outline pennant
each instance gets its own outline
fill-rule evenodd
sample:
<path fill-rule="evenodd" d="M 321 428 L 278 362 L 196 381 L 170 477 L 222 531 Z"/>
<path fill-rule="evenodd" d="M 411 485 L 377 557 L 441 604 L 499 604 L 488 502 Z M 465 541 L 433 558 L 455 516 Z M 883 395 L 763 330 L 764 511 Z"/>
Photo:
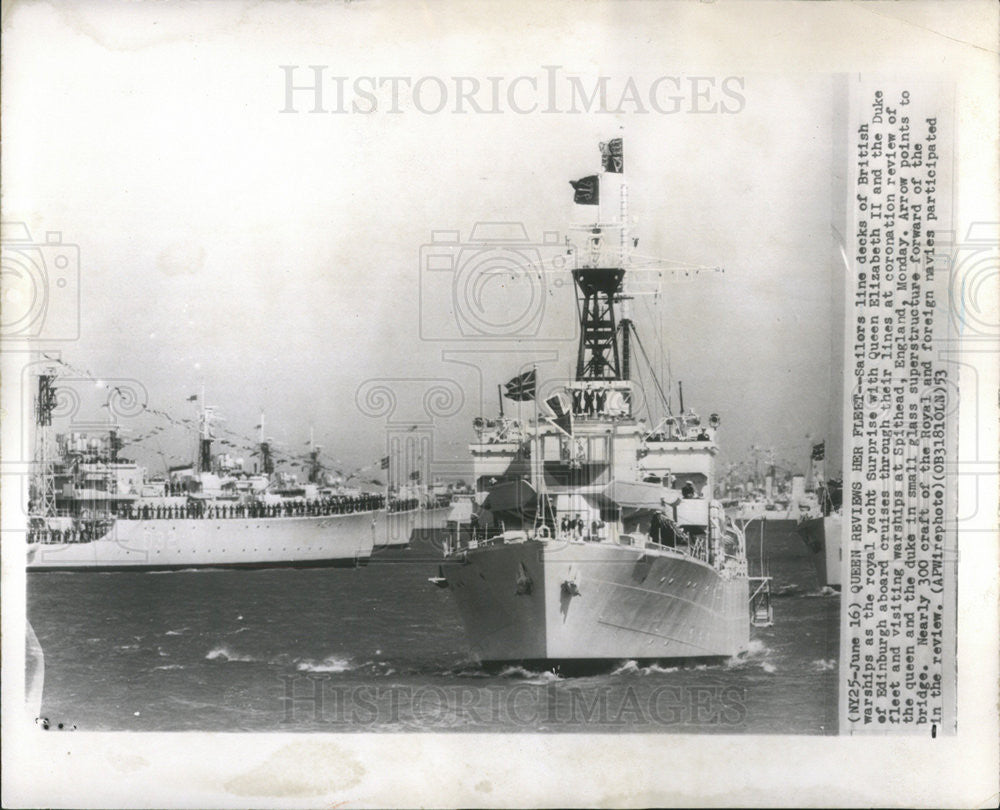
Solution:
<path fill-rule="evenodd" d="M 825 456 L 825 441 L 812 446 L 811 456 L 811 460 L 818 461 L 824 460 Z"/>
<path fill-rule="evenodd" d="M 598 176 L 592 175 L 576 181 L 569 181 L 574 190 L 574 203 L 584 205 L 599 205 L 599 181 Z"/>
<path fill-rule="evenodd" d="M 535 368 L 513 378 L 505 384 L 505 389 L 504 396 L 515 401 L 529 401 L 534 399 L 536 386 L 536 375 Z"/>
<path fill-rule="evenodd" d="M 606 172 L 623 174 L 623 141 L 620 137 L 605 143 L 600 143 L 600 148 L 602 156 L 602 168 Z"/>
<path fill-rule="evenodd" d="M 556 394 L 545 400 L 545 404 L 554 416 L 544 416 L 547 420 L 568 436 L 572 437 L 573 433 L 573 429 L 572 412 L 567 407 L 563 398 L 560 394 Z"/>

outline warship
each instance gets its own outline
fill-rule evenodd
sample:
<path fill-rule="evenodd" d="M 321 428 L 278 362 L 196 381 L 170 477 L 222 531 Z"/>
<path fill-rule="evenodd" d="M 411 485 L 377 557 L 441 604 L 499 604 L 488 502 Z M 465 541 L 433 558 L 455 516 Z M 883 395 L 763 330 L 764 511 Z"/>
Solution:
<path fill-rule="evenodd" d="M 199 416 L 198 446 L 193 463 L 171 468 L 163 478 L 148 478 L 144 467 L 122 456 L 123 441 L 116 426 L 95 435 L 80 432 L 53 435 L 53 415 L 57 399 L 56 374 L 40 373 L 35 404 L 36 456 L 28 506 L 27 571 L 89 571 L 348 566 L 367 563 L 375 547 L 406 543 L 421 511 L 421 501 L 413 492 L 371 493 L 327 484 L 318 473 L 318 452 L 312 450 L 309 481 L 300 484 L 295 477 L 275 470 L 271 449 L 262 432 L 258 450 L 260 471 L 249 472 L 229 453 L 213 454 L 212 407 L 203 407 Z"/>
<path fill-rule="evenodd" d="M 637 387 L 631 376 L 634 350 L 649 360 L 629 313 L 627 280 L 634 241 L 629 236 L 621 138 L 602 145 L 602 174 L 574 183 L 574 202 L 586 205 L 598 202 L 602 182 L 620 185 L 620 218 L 611 224 L 598 220 L 582 229 L 587 241 L 584 255 L 568 244 L 580 326 L 575 375 L 543 392 L 537 368 L 527 369 L 507 383 L 505 397 L 535 404 L 534 419 L 476 418 L 470 447 L 477 491 L 465 520 L 451 520 L 454 530 L 445 542 L 443 563 L 431 583 L 451 593 L 475 655 L 483 665 L 514 664 L 567 671 L 619 660 L 714 659 L 736 656 L 748 649 L 751 624 L 771 623 L 770 577 L 749 575 L 744 526 L 726 515 L 721 502 L 715 499 L 718 414 L 704 422 L 692 409 L 675 412 L 657 380 L 665 415 L 652 427 L 636 414 Z M 618 232 L 617 246 L 606 243 L 605 232 Z"/>
<path fill-rule="evenodd" d="M 840 590 L 842 582 L 842 547 L 843 533 L 842 510 L 842 479 L 836 478 L 827 480 L 825 472 L 826 441 L 814 446 L 811 455 L 816 492 L 815 502 L 799 516 L 796 531 L 812 554 L 819 586 Z"/>

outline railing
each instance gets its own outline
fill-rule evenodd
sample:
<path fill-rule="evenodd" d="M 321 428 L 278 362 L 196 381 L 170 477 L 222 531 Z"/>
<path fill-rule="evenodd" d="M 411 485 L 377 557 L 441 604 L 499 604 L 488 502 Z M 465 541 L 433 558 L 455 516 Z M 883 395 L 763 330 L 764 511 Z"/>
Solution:
<path fill-rule="evenodd" d="M 466 550 L 473 550 L 486 546 L 503 544 L 505 540 L 502 535 L 503 528 L 492 528 L 470 527 L 466 529 L 458 528 L 445 535 L 443 545 L 443 552 L 446 557 Z"/>
<path fill-rule="evenodd" d="M 711 537 L 707 532 L 694 534 L 672 524 L 672 542 L 661 542 L 644 533 L 620 533 L 614 525 L 606 524 L 595 531 L 559 530 L 553 533 L 545 526 L 541 531 L 525 534 L 552 543 L 605 543 L 671 553 L 702 562 L 713 567 L 724 576 L 731 578 L 749 576 L 744 546 L 738 531 L 724 532 L 722 536 Z M 447 556 L 470 550 L 511 542 L 510 538 L 504 538 L 502 526 L 488 528 L 474 527 L 452 531 L 444 536 L 443 553 Z M 725 539 L 727 535 L 731 538 L 728 545 Z"/>
<path fill-rule="evenodd" d="M 105 518 L 78 520 L 70 527 L 60 529 L 37 524 L 28 526 L 27 539 L 29 543 L 54 544 L 88 543 L 99 539 L 108 533 L 113 525 L 113 520 Z"/>
<path fill-rule="evenodd" d="M 40 525 L 29 529 L 29 539 L 34 542 L 89 542 L 93 533 L 85 530 L 86 526 L 95 521 L 135 520 L 249 519 L 297 517 L 332 516 L 376 511 L 385 508 L 388 513 L 396 513 L 419 508 L 419 499 L 391 500 L 386 507 L 386 498 L 380 494 L 348 498 L 330 498 L 313 501 L 292 501 L 270 504 L 261 502 L 233 503 L 190 501 L 184 504 L 122 504 L 117 511 L 102 511 L 93 515 L 69 513 L 63 508 L 58 516 L 73 519 L 73 529 L 51 529 Z M 73 535 L 74 539 L 49 539 L 52 534 L 60 538 L 66 535 Z M 42 522 L 46 518 L 36 518 Z"/>
<path fill-rule="evenodd" d="M 136 507 L 129 503 L 117 516 L 123 519 L 157 520 L 162 519 L 251 519 L 316 516 L 328 516 L 373 511 L 383 508 L 385 504 L 385 496 L 373 495 L 339 499 L 325 499 L 313 501 L 291 501 L 271 504 L 260 502 L 230 503 L 191 501 L 182 505 L 141 504 Z M 401 511 L 400 505 L 407 502 L 398 501 L 390 503 L 389 511 Z"/>

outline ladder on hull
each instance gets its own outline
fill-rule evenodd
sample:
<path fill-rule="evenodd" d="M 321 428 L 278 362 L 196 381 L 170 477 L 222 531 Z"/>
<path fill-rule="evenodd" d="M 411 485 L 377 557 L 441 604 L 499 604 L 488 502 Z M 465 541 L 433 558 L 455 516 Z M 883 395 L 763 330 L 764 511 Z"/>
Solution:
<path fill-rule="evenodd" d="M 770 590 L 771 576 L 761 576 L 759 577 L 750 577 L 751 594 L 749 600 L 750 617 L 752 626 L 757 627 L 769 627 L 773 625 L 773 609 L 771 603 L 771 594 Z"/>

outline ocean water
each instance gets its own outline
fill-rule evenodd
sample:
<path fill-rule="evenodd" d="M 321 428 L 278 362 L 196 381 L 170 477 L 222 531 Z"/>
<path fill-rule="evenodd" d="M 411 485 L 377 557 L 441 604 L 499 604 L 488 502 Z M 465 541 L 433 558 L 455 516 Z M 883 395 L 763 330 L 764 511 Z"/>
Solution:
<path fill-rule="evenodd" d="M 146 730 L 382 732 L 421 731 L 763 733 L 836 734 L 839 595 L 819 590 L 810 557 L 788 522 L 767 523 L 764 543 L 775 590 L 773 627 L 752 629 L 749 653 L 723 663 L 678 665 L 622 661 L 597 674 L 571 678 L 515 667 L 486 672 L 473 661 L 449 593 L 428 583 L 439 567 L 435 551 L 420 545 L 378 554 L 363 568 L 251 571 L 188 571 L 164 573 L 42 573 L 28 575 L 28 614 L 45 656 L 41 712 L 52 730 Z M 750 546 L 757 547 L 758 533 L 752 526 Z"/>

